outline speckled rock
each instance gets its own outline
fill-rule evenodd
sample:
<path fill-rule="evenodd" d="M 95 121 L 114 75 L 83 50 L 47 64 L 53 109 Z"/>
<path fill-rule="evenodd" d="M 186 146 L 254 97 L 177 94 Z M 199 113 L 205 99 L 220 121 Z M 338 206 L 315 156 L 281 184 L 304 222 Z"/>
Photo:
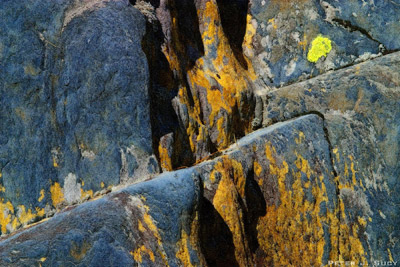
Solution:
<path fill-rule="evenodd" d="M 146 57 L 141 48 L 141 43 L 145 30 L 145 17 L 126 0 L 108 1 L 75 0 L 46 1 L 3 1 L 0 7 L 0 95 L 0 217 L 1 233 L 5 233 L 43 216 L 58 205 L 76 203 L 93 196 L 94 192 L 113 185 L 145 178 L 147 174 L 158 173 L 158 164 L 152 153 L 152 146 L 148 91 L 149 73 Z"/>
<path fill-rule="evenodd" d="M 338 206 L 334 173 L 331 161 L 329 144 L 324 132 L 324 121 L 316 115 L 307 115 L 294 120 L 286 121 L 252 133 L 232 145 L 222 156 L 212 161 L 203 163 L 197 167 L 204 180 L 204 201 L 201 219 L 201 235 L 203 252 L 209 266 L 319 266 L 338 253 L 338 238 L 337 230 L 340 223 L 337 217 Z"/>
<path fill-rule="evenodd" d="M 389 51 L 400 49 L 400 39 L 398 34 L 400 27 L 397 19 L 400 15 L 400 5 L 394 1 L 334 1 L 310 0 L 294 1 L 252 0 L 249 13 L 255 33 L 250 46 L 245 48 L 244 52 L 250 58 L 261 84 L 277 87 L 290 83 L 316 76 L 329 70 L 334 70 L 363 61 Z"/>
<path fill-rule="evenodd" d="M 198 227 L 197 217 L 200 194 L 199 179 L 194 171 L 189 169 L 162 175 L 156 179 L 138 184 L 116 192 L 104 198 L 86 203 L 69 209 L 48 220 L 21 232 L 17 232 L 7 239 L 0 240 L 0 266 L 7 266 L 153 266 L 188 266 L 188 262 L 198 266 L 204 265 L 202 256 L 199 252 L 199 245 L 193 237 L 197 235 Z"/>
<path fill-rule="evenodd" d="M 342 229 L 344 237 L 350 234 L 356 235 L 362 239 L 362 247 L 354 246 L 341 248 L 341 254 L 344 259 L 354 259 L 354 248 L 366 254 L 365 259 L 371 262 L 375 260 L 382 260 L 387 261 L 395 259 L 400 255 L 400 248 L 398 243 L 400 230 L 399 211 L 400 198 L 397 193 L 400 190 L 398 180 L 400 176 L 400 165 L 399 161 L 400 149 L 400 81 L 399 76 L 400 70 L 399 53 L 397 52 L 342 70 L 323 75 L 307 81 L 281 88 L 266 95 L 269 103 L 264 114 L 266 118 L 265 124 L 282 121 L 308 113 L 317 113 L 325 118 L 327 132 L 330 140 L 340 197 L 343 207 L 342 220 L 347 221 L 350 229 Z"/>
<path fill-rule="evenodd" d="M 83 204 L 61 213 L 47 221 L 15 234 L 0 242 L 1 263 L 17 265 L 38 263 L 50 266 L 69 263 L 94 266 L 100 262 L 104 265 L 126 266 L 135 262 L 145 266 L 183 266 L 195 265 L 202 266 L 265 266 L 283 263 L 296 265 L 302 263 L 313 265 L 327 262 L 329 256 L 336 255 L 338 239 L 337 230 L 340 223 L 337 217 L 338 204 L 329 145 L 324 132 L 324 121 L 316 115 L 308 115 L 257 131 L 240 140 L 219 157 L 192 168 L 164 174 L 148 182 L 137 184 L 98 200 Z"/>

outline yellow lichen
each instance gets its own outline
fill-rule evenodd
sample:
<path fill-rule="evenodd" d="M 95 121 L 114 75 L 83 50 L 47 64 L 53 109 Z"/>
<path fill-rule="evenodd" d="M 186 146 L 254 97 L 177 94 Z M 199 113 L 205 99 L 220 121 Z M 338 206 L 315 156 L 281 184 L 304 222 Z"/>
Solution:
<path fill-rule="evenodd" d="M 53 206 L 56 207 L 61 203 L 64 201 L 64 196 L 63 191 L 59 183 L 57 182 L 55 182 L 50 188 L 51 197 Z"/>
<path fill-rule="evenodd" d="M 104 182 L 101 182 L 100 185 L 101 188 L 104 188 L 105 186 Z"/>
<path fill-rule="evenodd" d="M 148 249 L 143 245 L 141 246 L 133 252 L 131 252 L 131 254 L 134 258 L 136 262 L 142 263 L 143 259 L 142 260 L 143 255 L 148 255 L 150 260 L 151 260 L 153 263 L 155 259 L 154 254 L 151 250 Z"/>
<path fill-rule="evenodd" d="M 310 50 L 308 51 L 307 58 L 309 62 L 315 63 L 322 57 L 326 57 L 331 50 L 332 48 L 331 40 L 328 38 L 321 35 L 319 35 L 312 41 Z"/>
<path fill-rule="evenodd" d="M 14 208 L 10 201 L 3 203 L 4 199 L 0 199 L 0 221 L 1 231 L 2 233 L 6 233 L 7 229 L 7 225 L 11 222 L 11 216 L 14 212 Z"/>
<path fill-rule="evenodd" d="M 162 146 L 161 141 L 158 148 L 160 161 L 161 166 L 164 171 L 171 171 L 173 170 L 172 165 L 172 161 L 171 157 L 168 152 L 168 149 Z"/>
<path fill-rule="evenodd" d="M 221 180 L 220 180 L 213 200 L 213 204 L 215 208 L 224 220 L 231 231 L 235 248 L 235 257 L 240 266 L 249 266 L 253 265 L 252 259 L 248 255 L 249 248 L 244 226 L 244 216 L 243 211 L 240 205 L 240 198 L 244 199 L 245 181 L 241 164 L 234 160 L 224 156 L 221 161 L 214 166 L 214 171 L 218 171 L 221 175 Z"/>
<path fill-rule="evenodd" d="M 94 194 L 93 191 L 94 190 L 83 190 L 81 187 L 81 200 L 88 199 L 92 199 Z"/>
<path fill-rule="evenodd" d="M 255 160 L 254 165 L 253 169 L 254 167 L 254 174 L 255 172 L 256 176 L 260 176 L 261 173 L 263 169 L 262 169 L 261 165 L 257 162 Z"/>
<path fill-rule="evenodd" d="M 39 259 L 39 267 L 42 267 L 42 263 L 46 261 L 47 258 L 45 257 L 43 257 Z"/>
<path fill-rule="evenodd" d="M 190 258 L 190 257 L 188 245 L 189 240 L 188 239 L 188 235 L 183 229 L 181 232 L 181 239 L 178 243 L 177 245 L 178 249 L 176 256 L 181 262 L 182 266 L 191 266 L 189 267 L 195 266 L 191 263 Z"/>
<path fill-rule="evenodd" d="M 45 195 L 45 193 L 44 189 L 41 189 L 39 199 L 38 197 L 38 202 L 40 202 L 44 199 Z"/>
<path fill-rule="evenodd" d="M 163 51 L 169 61 L 171 68 L 184 72 L 181 76 L 188 77 L 189 87 L 185 86 L 181 87 L 178 94 L 178 98 L 181 103 L 187 107 L 189 117 L 188 124 L 186 131 L 189 137 L 190 147 L 195 155 L 198 149 L 197 143 L 206 143 L 210 136 L 210 131 L 217 132 L 216 138 L 212 140 L 218 149 L 224 149 L 233 141 L 234 137 L 231 130 L 226 127 L 232 118 L 233 109 L 237 110 L 240 105 L 241 93 L 249 88 L 249 83 L 257 78 L 249 60 L 245 58 L 247 68 L 243 67 L 236 58 L 230 46 L 229 42 L 222 29 L 220 16 L 218 10 L 217 4 L 215 0 L 209 0 L 197 10 L 200 23 L 201 35 L 204 47 L 204 56 L 197 60 L 194 67 L 188 70 L 181 70 L 177 54 L 185 54 L 184 49 L 178 41 L 179 35 L 176 29 L 172 28 L 172 36 L 177 38 L 173 44 L 169 44 L 169 48 L 164 47 Z M 246 17 L 248 22 L 244 41 L 242 46 L 250 49 L 255 30 L 251 22 L 251 16 Z M 210 106 L 209 112 L 209 116 L 205 122 L 200 116 L 202 109 L 200 102 L 198 88 L 201 88 L 202 92 L 207 99 L 206 104 Z M 249 132 L 250 126 L 245 123 L 241 123 L 239 127 L 243 127 L 244 131 Z M 197 155 L 196 160 L 201 160 Z"/>

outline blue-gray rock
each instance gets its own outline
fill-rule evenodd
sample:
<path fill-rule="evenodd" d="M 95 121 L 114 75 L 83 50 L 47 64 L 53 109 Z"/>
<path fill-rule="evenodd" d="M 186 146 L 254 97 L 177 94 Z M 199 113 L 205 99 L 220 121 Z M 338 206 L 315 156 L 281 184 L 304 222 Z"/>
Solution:
<path fill-rule="evenodd" d="M 363 63 L 342 70 L 319 76 L 310 80 L 284 87 L 266 94 L 269 104 L 265 111 L 265 124 L 282 121 L 308 113 L 317 113 L 325 118 L 327 132 L 332 148 L 332 156 L 337 179 L 340 198 L 344 206 L 343 219 L 354 228 L 345 231 L 344 235 L 351 234 L 359 236 L 362 240 L 362 247 L 366 254 L 366 259 L 370 262 L 377 260 L 389 261 L 397 258 L 400 254 L 400 248 L 398 243 L 400 230 L 399 211 L 400 198 L 397 193 L 400 190 L 398 180 L 400 176 L 400 165 L 399 161 L 400 151 L 400 80 L 398 74 L 400 72 L 399 53 L 397 52 Z M 342 251 L 343 259 L 354 260 L 354 251 L 347 247 Z"/>
<path fill-rule="evenodd" d="M 400 48 L 400 39 L 397 33 L 400 29 L 398 18 L 400 14 L 400 6 L 394 1 L 324 1 L 316 0 L 294 1 L 253 0 L 250 6 L 250 12 L 254 34 L 251 44 L 244 48 L 245 53 L 250 57 L 261 83 L 273 87 L 278 87 L 316 76 L 327 71 L 338 69 L 357 63 Z"/>
<path fill-rule="evenodd" d="M 4 214 L 1 226 L 1 233 L 12 231 L 18 226 L 34 220 L 58 205 L 76 203 L 107 187 L 140 179 L 158 172 L 158 164 L 152 152 L 152 140 L 148 89 L 149 73 L 146 56 L 142 50 L 141 42 L 146 29 L 144 16 L 126 0 L 110 1 L 46 1 L 3 1 L 0 8 L 0 88 L 1 92 L 0 109 L 0 213 Z"/>
<path fill-rule="evenodd" d="M 188 261 L 195 265 L 201 266 L 204 260 L 199 252 L 199 245 L 197 239 L 193 239 L 199 229 L 196 221 L 200 196 L 199 178 L 191 168 L 173 173 L 168 173 L 150 181 L 134 185 L 103 198 L 83 204 L 77 207 L 72 207 L 58 214 L 49 220 L 23 231 L 17 232 L 7 239 L 0 240 L 0 266 L 6 266 L 149 266 L 182 266 Z"/>

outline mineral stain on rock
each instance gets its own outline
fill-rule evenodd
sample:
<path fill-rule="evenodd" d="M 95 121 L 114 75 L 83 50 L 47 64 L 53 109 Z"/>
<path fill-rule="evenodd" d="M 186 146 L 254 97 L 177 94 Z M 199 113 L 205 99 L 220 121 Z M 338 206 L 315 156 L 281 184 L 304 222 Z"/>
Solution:
<path fill-rule="evenodd" d="M 399 22 L 400 10 L 395 1 L 350 1 L 188 0 L 38 1 L 24 0 L 19 2 L 5 1 L 0 8 L 0 199 L 0 266 L 324 266 L 336 262 L 364 265 L 379 262 L 394 266 L 400 254 L 399 189 L 400 165 L 400 108 Z"/>

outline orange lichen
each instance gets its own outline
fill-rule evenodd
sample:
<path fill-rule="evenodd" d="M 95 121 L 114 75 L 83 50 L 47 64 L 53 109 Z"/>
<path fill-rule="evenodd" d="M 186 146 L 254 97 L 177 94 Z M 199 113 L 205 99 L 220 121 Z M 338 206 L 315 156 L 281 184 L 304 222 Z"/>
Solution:
<path fill-rule="evenodd" d="M 142 259 L 143 255 L 148 255 L 150 260 L 151 260 L 153 263 L 155 259 L 154 254 L 151 250 L 148 249 L 143 245 L 141 246 L 133 252 L 130 253 L 134 258 L 136 262 L 142 263 Z"/>
<path fill-rule="evenodd" d="M 140 206 L 144 212 L 143 215 L 142 221 L 139 220 L 138 226 L 139 230 L 139 231 L 144 232 L 148 229 L 152 235 L 157 241 L 158 248 L 157 248 L 156 252 L 161 258 L 164 263 L 165 266 L 168 266 L 168 262 L 167 259 L 162 243 L 162 239 L 159 233 L 158 229 L 149 213 L 150 208 L 146 205 L 144 203 L 140 205 Z M 154 262 L 154 254 L 152 251 L 147 249 L 143 244 L 142 246 L 137 249 L 133 252 L 136 256 L 135 260 L 141 262 L 139 259 L 141 260 L 142 254 L 144 252 L 149 255 L 150 259 Z M 146 201 L 146 198 L 143 196 L 141 196 L 141 201 Z"/>
<path fill-rule="evenodd" d="M 88 199 L 92 199 L 94 194 L 93 191 L 94 190 L 83 190 L 81 187 L 81 200 Z"/>
<path fill-rule="evenodd" d="M 61 203 L 64 201 L 64 196 L 63 191 L 59 183 L 57 182 L 55 182 L 50 188 L 51 197 L 52 201 L 54 207 L 56 207 Z"/>
<path fill-rule="evenodd" d="M 232 233 L 234 246 L 235 246 L 235 257 L 240 266 L 252 266 L 253 264 L 252 259 L 249 254 L 249 248 L 244 226 L 244 216 L 242 208 L 239 202 L 240 198 L 244 199 L 245 181 L 242 167 L 240 163 L 225 156 L 222 160 L 215 165 L 214 170 L 221 174 L 221 179 L 219 182 L 217 190 L 213 199 L 213 204 L 215 208 L 224 220 Z"/>
<path fill-rule="evenodd" d="M 191 263 L 190 258 L 190 252 L 188 246 L 189 238 L 187 233 L 183 230 L 181 232 L 181 239 L 178 243 L 177 245 L 178 249 L 176 256 L 181 262 L 182 266 L 191 266 L 189 267 L 195 266 Z"/>
<path fill-rule="evenodd" d="M 1 199 L 0 200 L 0 221 L 1 231 L 2 233 L 6 233 L 7 229 L 7 225 L 11 222 L 11 214 L 13 214 L 14 213 L 14 209 L 13 205 L 9 201 L 5 203 L 2 202 L 5 200 Z"/>
<path fill-rule="evenodd" d="M 254 167 L 254 173 L 257 175 L 255 176 L 260 176 L 261 173 L 263 169 L 262 169 L 261 165 L 257 162 L 255 160 L 254 164 L 253 169 Z"/>
<path fill-rule="evenodd" d="M 298 138 L 295 138 L 296 145 L 297 144 L 299 144 L 303 142 L 305 138 L 304 133 L 301 131 L 299 131 L 298 136 Z"/>
<path fill-rule="evenodd" d="M 257 78 L 249 60 L 246 59 L 247 68 L 243 67 L 236 58 L 222 29 L 220 16 L 218 10 L 217 4 L 215 0 L 209 0 L 197 10 L 200 26 L 201 36 L 204 47 L 204 56 L 198 59 L 193 68 L 186 70 L 181 69 L 178 60 L 178 53 L 184 53 L 184 48 L 179 45 L 179 36 L 176 29 L 172 29 L 172 36 L 175 40 L 174 45 L 170 44 L 168 48 L 164 47 L 163 51 L 167 58 L 172 69 L 184 72 L 180 77 L 187 77 L 189 87 L 185 86 L 181 87 L 178 94 L 178 99 L 180 103 L 186 106 L 189 117 L 188 124 L 186 130 L 189 140 L 192 152 L 196 155 L 196 160 L 201 160 L 196 153 L 201 146 L 197 147 L 197 143 L 203 143 L 207 142 L 210 136 L 210 132 L 216 132 L 215 138 L 211 140 L 218 149 L 224 149 L 233 141 L 234 137 L 233 130 L 226 127 L 233 119 L 232 113 L 236 110 L 240 110 L 241 94 L 249 88 L 249 84 Z M 248 28 L 244 40 L 244 46 L 251 46 L 251 40 L 255 33 L 255 30 L 251 23 L 251 16 L 248 16 Z M 200 116 L 204 110 L 200 103 L 200 95 L 203 95 L 207 100 L 205 104 L 210 106 L 208 117 L 205 121 Z M 239 126 L 245 131 L 249 131 L 250 127 L 244 122 Z M 176 25 L 173 19 L 172 27 Z"/>
<path fill-rule="evenodd" d="M 39 199 L 38 197 L 38 202 L 40 202 L 44 199 L 45 195 L 45 193 L 44 189 L 41 189 Z"/>
<path fill-rule="evenodd" d="M 162 146 L 161 141 L 158 148 L 160 161 L 161 166 L 164 171 L 171 171 L 173 170 L 172 165 L 172 160 L 170 155 L 169 154 L 168 149 Z"/>
<path fill-rule="evenodd" d="M 364 254 L 362 245 L 357 234 L 359 226 L 355 224 L 349 227 L 344 220 L 340 220 L 338 216 L 345 217 L 343 201 L 340 200 L 335 210 L 327 210 L 326 215 L 320 214 L 320 207 L 323 202 L 329 202 L 324 182 L 327 178 L 321 175 L 317 177 L 309 162 L 296 152 L 295 169 L 290 169 L 287 163 L 283 160 L 279 163 L 274 146 L 266 144 L 266 157 L 269 162 L 270 173 L 277 177 L 281 203 L 277 206 L 273 205 L 267 207 L 266 215 L 260 219 L 257 226 L 259 245 L 267 255 L 265 260 L 267 264 L 279 266 L 284 265 L 302 266 L 306 265 L 310 266 L 321 265 L 326 241 L 324 235 L 323 225 L 329 225 L 330 243 L 330 258 L 339 260 L 339 254 L 344 255 L 349 259 L 359 262 Z M 294 174 L 294 179 L 291 187 L 287 187 L 286 176 L 290 173 Z M 310 202 L 305 195 L 306 190 L 311 190 L 314 201 Z M 359 217 L 359 224 L 365 227 L 367 221 Z M 302 173 L 306 174 L 308 181 L 302 181 Z"/>

